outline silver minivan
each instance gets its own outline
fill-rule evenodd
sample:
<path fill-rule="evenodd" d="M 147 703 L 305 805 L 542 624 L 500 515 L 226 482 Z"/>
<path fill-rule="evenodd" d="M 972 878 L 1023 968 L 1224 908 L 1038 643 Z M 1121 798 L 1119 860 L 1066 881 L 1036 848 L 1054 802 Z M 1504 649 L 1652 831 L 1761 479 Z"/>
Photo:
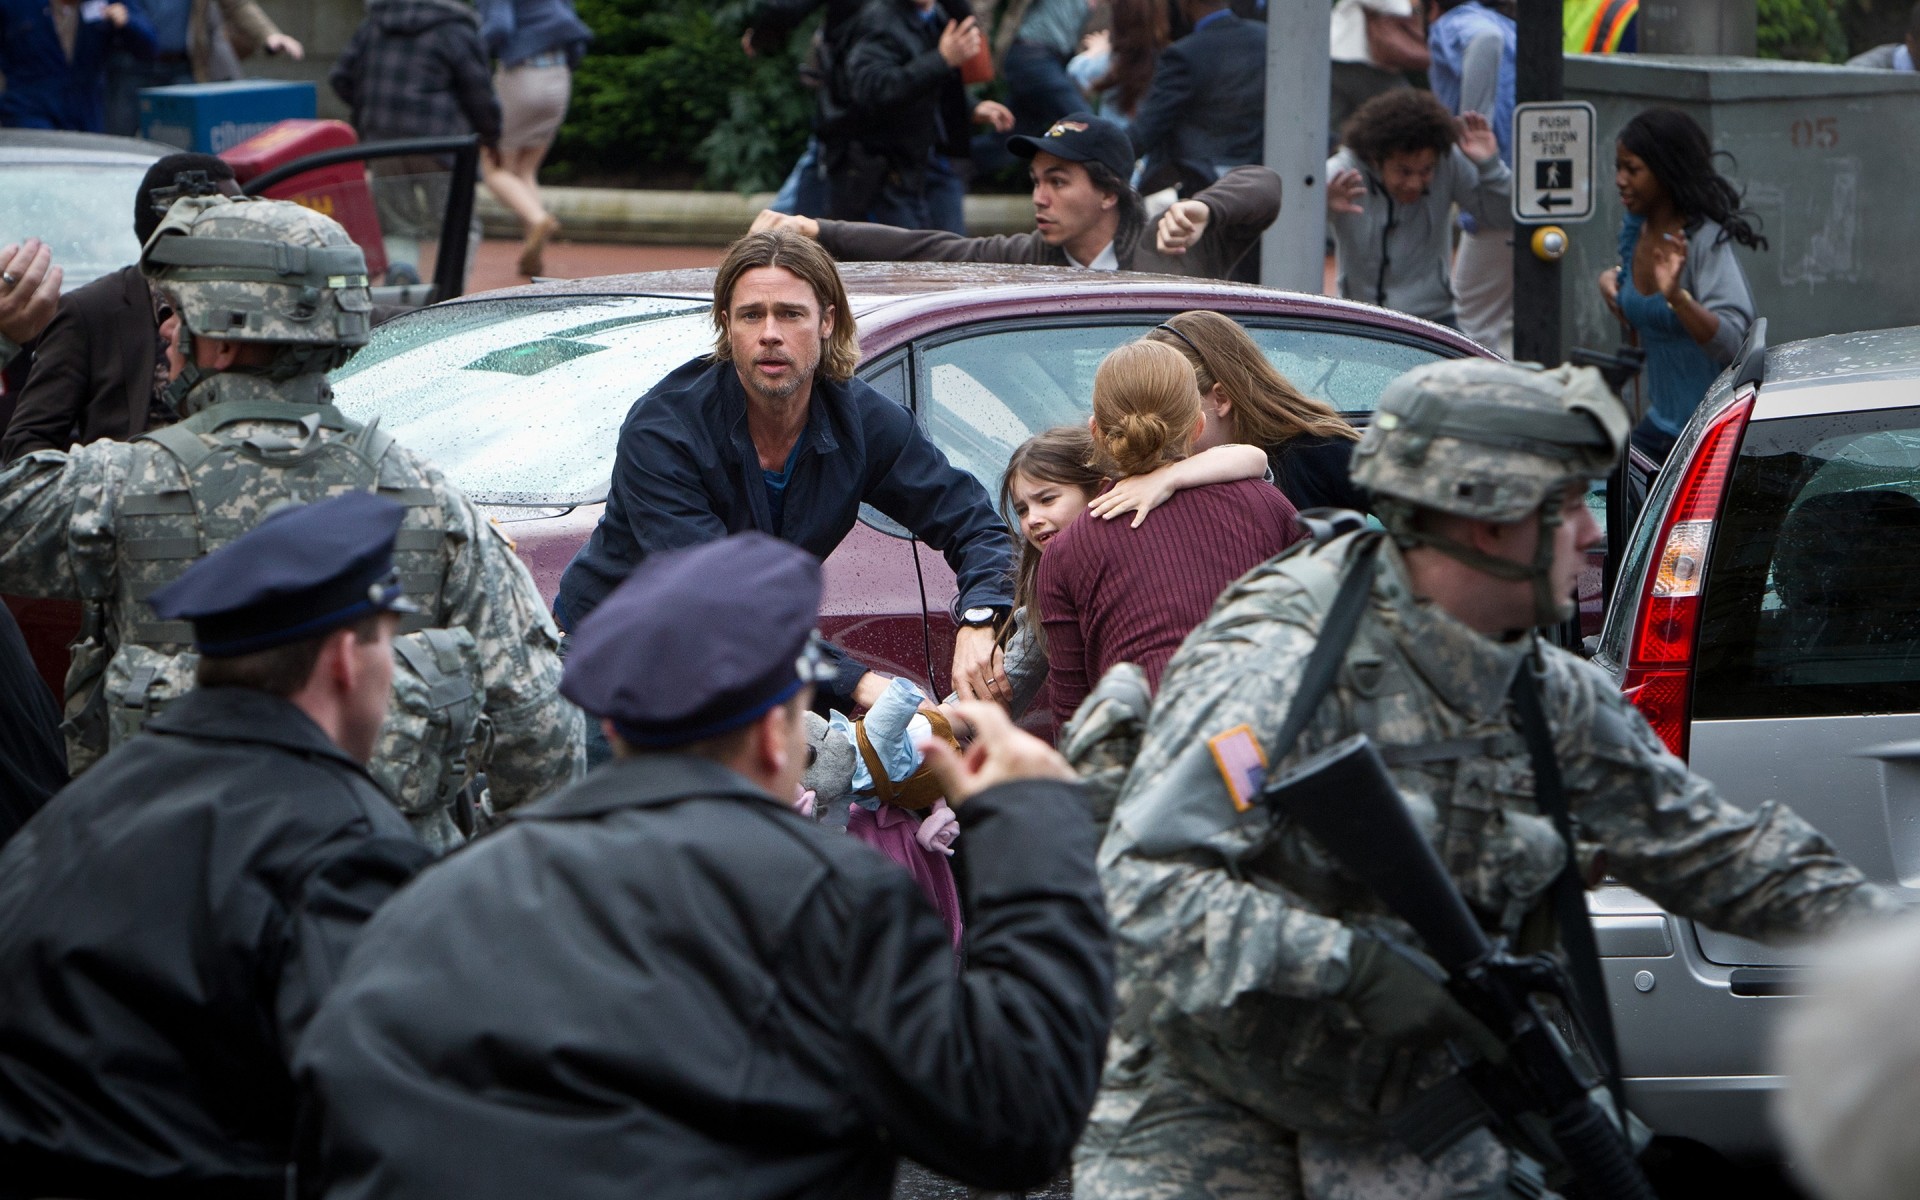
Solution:
<path fill-rule="evenodd" d="M 1594 661 L 1613 674 L 1663 739 L 1736 805 L 1782 802 L 1816 825 L 1864 872 L 1895 889 L 1920 888 L 1920 327 L 1832 336 L 1750 351 L 1716 383 L 1655 480 L 1628 542 Z M 1760 1158 L 1773 1152 L 1764 1109 L 1777 1084 L 1764 1061 L 1769 1028 L 1802 988 L 1796 951 L 1766 947 L 1676 918 L 1628 888 L 1607 887 L 1591 903 L 1631 1106 L 1663 1135 L 1695 1140 L 1734 1158 Z"/>

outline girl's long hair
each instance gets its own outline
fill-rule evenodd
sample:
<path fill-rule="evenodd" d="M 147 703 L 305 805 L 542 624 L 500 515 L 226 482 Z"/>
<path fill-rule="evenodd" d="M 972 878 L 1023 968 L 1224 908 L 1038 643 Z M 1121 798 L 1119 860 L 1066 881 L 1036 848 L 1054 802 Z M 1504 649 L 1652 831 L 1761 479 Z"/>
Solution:
<path fill-rule="evenodd" d="M 1300 435 L 1357 441 L 1359 434 L 1329 403 L 1305 395 L 1274 367 L 1250 336 L 1235 321 L 1212 311 L 1197 310 L 1178 314 L 1147 334 L 1147 339 L 1171 346 L 1186 358 L 1193 370 L 1203 398 L 1218 383 L 1232 404 L 1235 440 L 1270 450 Z"/>
<path fill-rule="evenodd" d="M 1726 153 L 1714 151 L 1704 130 L 1687 113 L 1671 108 L 1652 108 L 1639 113 L 1619 132 L 1619 145 L 1642 160 L 1666 190 L 1675 207 L 1691 228 L 1704 217 L 1715 221 L 1722 227 L 1716 245 L 1730 239 L 1755 250 L 1765 250 L 1769 242 L 1756 230 L 1757 217 L 1741 205 L 1742 195 L 1714 166 L 1715 157 Z"/>
<path fill-rule="evenodd" d="M 1022 523 L 1015 511 L 1012 485 L 1017 475 L 1031 480 L 1080 489 L 1091 498 L 1106 479 L 1092 464 L 1094 449 L 1091 433 L 1085 425 L 1055 427 L 1033 436 L 1015 450 L 1006 467 L 998 493 L 1001 514 L 1019 543 L 1019 554 L 1014 573 L 1014 610 L 1026 609 L 1028 626 L 1038 651 L 1044 657 L 1045 643 L 1035 601 L 1040 551 L 1021 532 Z M 997 639 L 1004 647 L 1015 625 L 1009 616 L 998 632 Z"/>
<path fill-rule="evenodd" d="M 1091 87 L 1096 94 L 1115 89 L 1116 106 L 1122 116 L 1132 118 L 1150 87 L 1159 53 L 1172 41 L 1166 0 L 1113 0 L 1109 68 Z"/>

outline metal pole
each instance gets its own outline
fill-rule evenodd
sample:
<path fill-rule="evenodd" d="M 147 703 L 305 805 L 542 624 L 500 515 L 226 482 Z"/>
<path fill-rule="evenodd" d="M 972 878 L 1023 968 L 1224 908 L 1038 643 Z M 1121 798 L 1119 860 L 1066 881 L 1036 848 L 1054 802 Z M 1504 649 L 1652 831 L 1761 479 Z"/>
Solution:
<path fill-rule="evenodd" d="M 1264 163 L 1282 179 L 1282 204 L 1279 216 L 1262 240 L 1260 277 L 1265 285 L 1318 294 L 1323 288 L 1325 252 L 1325 182 L 1322 177 L 1328 153 L 1330 0 L 1269 0 Z"/>
<path fill-rule="evenodd" d="M 1516 360 L 1558 364 L 1564 357 L 1561 347 L 1561 264 L 1543 260 L 1531 251 L 1530 242 L 1537 224 L 1516 224 L 1514 231 L 1514 352 Z M 1519 0 L 1517 26 L 1516 101 L 1521 102 L 1563 100 L 1563 0 Z M 1531 180 L 1514 179 L 1515 189 L 1531 185 Z"/>

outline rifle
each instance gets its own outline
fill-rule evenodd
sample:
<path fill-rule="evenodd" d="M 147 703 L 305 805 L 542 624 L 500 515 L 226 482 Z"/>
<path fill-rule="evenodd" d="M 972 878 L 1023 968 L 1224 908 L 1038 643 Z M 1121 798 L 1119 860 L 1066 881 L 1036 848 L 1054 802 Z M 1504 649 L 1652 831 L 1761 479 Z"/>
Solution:
<path fill-rule="evenodd" d="M 1445 970 L 1448 993 L 1507 1046 L 1505 1063 L 1465 1063 L 1459 1077 L 1484 1108 L 1456 1109 L 1422 1140 L 1440 1147 L 1490 1117 L 1513 1142 L 1555 1153 L 1571 1173 L 1584 1200 L 1656 1200 L 1654 1191 L 1639 1168 L 1626 1138 L 1591 1094 L 1600 1081 L 1569 1051 L 1541 997 L 1552 997 L 1575 1033 L 1585 1038 L 1571 986 L 1559 962 L 1547 953 L 1517 955 L 1484 932 L 1408 811 L 1380 755 L 1365 735 L 1354 735 L 1306 759 L 1298 769 L 1265 784 L 1261 797 L 1297 823 L 1420 937 L 1428 954 Z M 1536 1130 L 1544 1123 L 1546 1146 Z"/>

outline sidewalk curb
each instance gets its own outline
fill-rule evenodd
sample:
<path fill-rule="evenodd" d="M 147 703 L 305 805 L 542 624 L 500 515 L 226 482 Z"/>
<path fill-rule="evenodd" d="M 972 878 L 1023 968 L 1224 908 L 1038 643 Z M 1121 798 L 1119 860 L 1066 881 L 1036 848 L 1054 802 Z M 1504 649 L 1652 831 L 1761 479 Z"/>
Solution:
<path fill-rule="evenodd" d="M 746 232 L 755 216 L 773 200 L 771 192 L 744 196 L 734 192 L 699 192 L 567 187 L 542 187 L 543 203 L 561 222 L 560 238 L 572 241 L 668 245 L 727 245 Z M 1029 232 L 1033 227 L 1032 204 L 1025 195 L 982 195 L 965 197 L 965 213 L 969 232 L 978 235 Z M 483 185 L 476 190 L 476 205 L 486 236 L 513 239 L 522 235 L 514 217 Z"/>

